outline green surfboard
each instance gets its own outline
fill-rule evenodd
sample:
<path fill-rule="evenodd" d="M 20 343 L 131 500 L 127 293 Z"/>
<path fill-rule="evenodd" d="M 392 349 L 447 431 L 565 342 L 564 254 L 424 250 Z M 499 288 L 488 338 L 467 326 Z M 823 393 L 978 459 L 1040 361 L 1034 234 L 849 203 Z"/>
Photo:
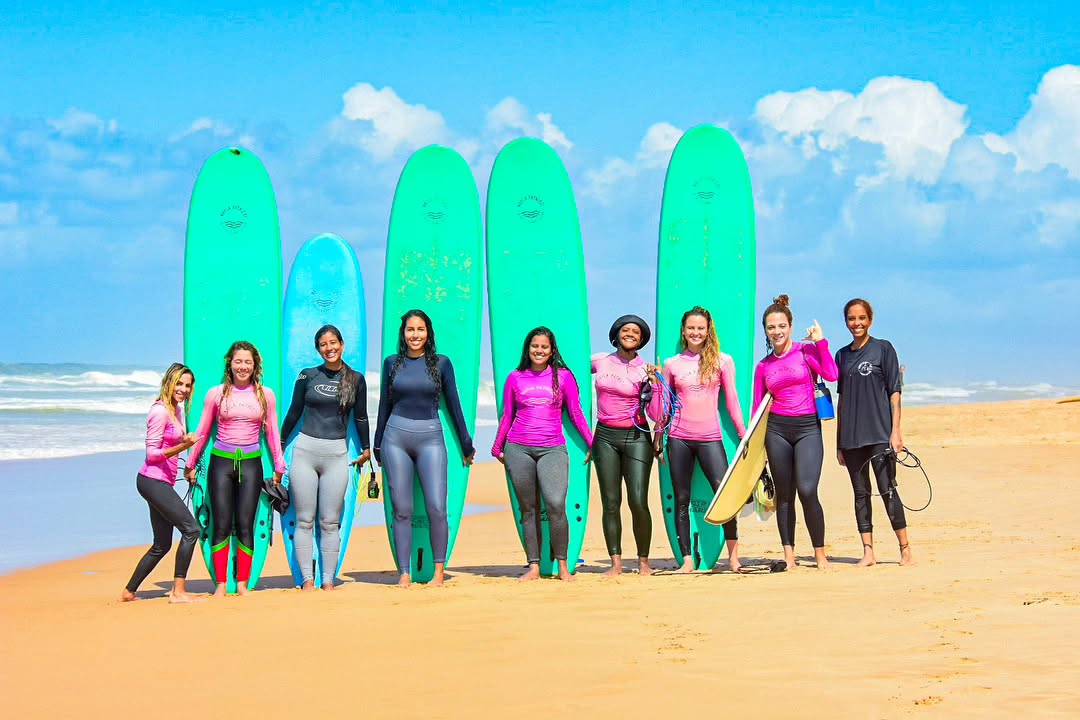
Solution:
<path fill-rule="evenodd" d="M 476 184 L 468 164 L 456 151 L 433 144 L 414 153 L 403 170 L 394 195 L 388 235 L 384 282 L 382 345 L 384 356 L 396 354 L 401 315 L 416 307 L 429 315 L 435 332 L 437 351 L 449 358 L 453 366 L 461 404 L 470 435 L 474 432 L 478 394 L 482 307 L 482 222 Z M 465 503 L 469 469 L 463 466 L 462 448 L 443 399 L 439 412 L 448 454 L 448 487 L 447 508 L 449 531 L 447 562 L 454 546 Z M 434 571 L 428 519 L 419 478 L 414 478 L 414 505 L 410 567 L 398 571 L 409 571 L 413 580 L 423 582 L 431 580 Z M 392 551 L 394 515 L 389 491 L 383 494 L 387 529 Z"/>
<path fill-rule="evenodd" d="M 212 155 L 203 166 L 195 182 L 189 209 L 185 257 L 184 306 L 184 358 L 196 375 L 196 390 L 188 410 L 188 427 L 193 431 L 200 418 L 207 390 L 222 381 L 225 355 L 232 342 L 244 339 L 254 344 L 261 354 L 264 386 L 273 390 L 281 419 L 282 265 L 277 206 L 269 177 L 259 158 L 242 148 L 226 148 Z M 212 437 L 203 453 L 202 470 L 192 497 L 202 531 L 200 542 L 209 575 L 216 581 L 211 558 L 212 515 L 206 481 Z M 256 516 L 252 568 L 248 587 L 254 588 L 262 572 L 273 531 L 273 516 L 266 494 L 262 495 Z M 236 535 L 231 536 L 227 590 L 235 592 Z M 274 466 L 264 442 L 263 455 L 264 475 L 269 478 Z"/>
<path fill-rule="evenodd" d="M 656 344 L 659 362 L 681 352 L 681 315 L 696 304 L 705 307 L 712 315 L 722 351 L 733 357 L 736 370 L 736 387 L 744 417 L 749 414 L 752 388 L 756 266 L 753 198 L 748 170 L 742 151 L 730 132 L 711 125 L 699 125 L 686 132 L 675 148 L 666 174 L 660 222 L 657 283 Z M 693 477 L 690 510 L 691 550 L 696 570 L 713 568 L 724 546 L 723 528 L 705 522 L 704 515 L 715 494 L 698 466 Z M 660 464 L 660 491 L 668 537 L 677 562 L 682 562 L 675 527 L 673 490 L 667 464 Z M 721 414 L 726 454 L 730 460 L 740 440 L 725 410 Z"/>
<path fill-rule="evenodd" d="M 490 179 L 487 204 L 487 275 L 492 354 L 497 404 L 501 415 L 503 386 L 510 372 L 517 368 L 526 332 L 543 324 L 554 332 L 560 352 L 577 380 L 584 417 L 591 418 L 592 403 L 589 329 L 584 259 L 576 204 L 566 170 L 556 152 L 540 140 L 524 137 L 508 143 L 497 156 Z M 563 424 L 569 455 L 569 481 L 566 510 L 569 526 L 568 566 L 573 573 L 582 547 L 588 511 L 590 467 L 582 464 L 588 449 L 564 411 Z M 558 572 L 552 557 L 546 512 L 542 514 L 541 573 L 549 575 Z M 506 477 L 518 532 L 522 538 L 521 517 L 513 486 Z"/>

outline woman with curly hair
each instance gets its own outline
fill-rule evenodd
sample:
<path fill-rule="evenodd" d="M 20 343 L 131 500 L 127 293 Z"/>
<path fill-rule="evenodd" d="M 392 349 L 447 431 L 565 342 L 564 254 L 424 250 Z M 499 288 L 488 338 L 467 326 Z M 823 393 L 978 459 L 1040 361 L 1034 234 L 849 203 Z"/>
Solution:
<path fill-rule="evenodd" d="M 407 587 L 411 584 L 410 559 L 412 547 L 413 483 L 414 473 L 419 476 L 429 521 L 434 570 L 431 585 L 443 585 L 449 533 L 447 514 L 447 451 L 439 414 L 440 398 L 444 399 L 462 448 L 464 465 L 472 464 L 475 453 L 458 394 L 453 366 L 447 356 L 436 353 L 435 334 L 428 314 L 413 308 L 401 317 L 397 354 L 387 356 L 383 362 L 378 418 L 373 445 L 374 458 L 383 468 L 393 507 L 393 537 L 400 586 Z"/>
<path fill-rule="evenodd" d="M 256 347 L 246 340 L 232 343 L 225 357 L 224 381 L 207 393 L 196 434 L 199 438 L 190 454 L 185 477 L 190 483 L 195 480 L 206 443 L 215 422 L 218 436 L 211 449 L 207 477 L 208 493 L 212 510 L 213 530 L 211 541 L 211 554 L 216 584 L 215 597 L 224 597 L 226 593 L 230 537 L 235 526 L 236 541 L 235 570 L 238 595 L 247 595 L 254 550 L 254 526 L 263 484 L 262 453 L 261 441 L 264 435 L 274 463 L 273 483 L 280 483 L 286 468 L 279 435 L 275 396 L 272 390 L 262 385 L 262 359 Z"/>

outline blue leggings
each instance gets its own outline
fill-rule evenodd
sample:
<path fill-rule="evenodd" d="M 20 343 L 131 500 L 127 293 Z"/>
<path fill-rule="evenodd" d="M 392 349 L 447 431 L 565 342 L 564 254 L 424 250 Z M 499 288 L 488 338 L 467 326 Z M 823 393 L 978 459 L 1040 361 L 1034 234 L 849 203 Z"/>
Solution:
<path fill-rule="evenodd" d="M 447 452 L 439 419 L 413 420 L 391 415 L 387 423 L 381 450 L 382 463 L 394 512 L 393 532 L 396 560 L 400 573 L 409 573 L 412 544 L 412 530 L 414 473 L 419 476 L 429 521 L 431 543 L 434 563 L 445 563 L 448 541 L 447 502 Z"/>

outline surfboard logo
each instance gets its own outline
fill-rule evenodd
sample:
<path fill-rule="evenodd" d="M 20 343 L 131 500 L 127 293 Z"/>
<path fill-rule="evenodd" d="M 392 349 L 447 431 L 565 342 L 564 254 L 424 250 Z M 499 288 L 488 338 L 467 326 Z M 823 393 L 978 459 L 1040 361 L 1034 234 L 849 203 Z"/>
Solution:
<path fill-rule="evenodd" d="M 312 290 L 311 295 L 311 301 L 314 306 L 320 310 L 325 311 L 337 305 L 339 300 L 340 294 L 332 291 L 320 294 Z"/>
<path fill-rule="evenodd" d="M 532 224 L 537 222 L 544 216 L 544 203 L 540 198 L 534 195 L 527 195 L 519 200 L 517 204 L 518 217 L 523 221 Z"/>
<path fill-rule="evenodd" d="M 720 183 L 714 178 L 710 176 L 703 176 L 694 183 L 692 191 L 695 198 L 700 204 L 709 205 L 720 193 Z"/>
<path fill-rule="evenodd" d="M 221 226 L 227 231 L 234 234 L 242 231 L 247 224 L 248 212 L 238 205 L 230 205 L 222 210 L 219 214 Z"/>
<path fill-rule="evenodd" d="M 441 198 L 435 197 L 427 200 L 422 204 L 422 217 L 428 222 L 435 224 L 442 223 L 446 218 L 448 214 L 448 208 L 447 203 Z"/>

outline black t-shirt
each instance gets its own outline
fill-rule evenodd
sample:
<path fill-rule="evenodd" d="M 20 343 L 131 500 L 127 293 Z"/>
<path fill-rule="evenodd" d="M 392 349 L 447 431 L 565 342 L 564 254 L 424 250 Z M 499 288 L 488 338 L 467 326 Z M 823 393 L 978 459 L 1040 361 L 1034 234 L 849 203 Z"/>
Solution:
<path fill-rule="evenodd" d="M 438 419 L 439 399 L 435 383 L 429 374 L 425 357 L 405 358 L 394 374 L 392 388 L 389 381 L 397 356 L 391 355 L 385 358 L 383 364 L 378 418 L 374 442 L 376 448 L 380 448 L 386 425 L 391 415 L 417 420 Z M 446 403 L 446 410 L 454 426 L 465 458 L 471 456 L 474 452 L 471 436 L 467 428 L 457 389 L 453 366 L 447 356 L 436 354 L 436 368 L 440 381 L 442 396 Z"/>
<path fill-rule="evenodd" d="M 889 398 L 892 393 L 901 392 L 901 381 L 897 354 L 889 341 L 871 337 L 861 349 L 852 350 L 850 345 L 840 348 L 835 356 L 839 374 L 837 390 L 841 397 L 838 437 L 838 448 L 851 449 L 889 442 L 892 429 L 892 417 Z"/>
<path fill-rule="evenodd" d="M 342 439 L 346 437 L 346 421 L 339 412 L 339 386 L 343 370 L 331 371 L 324 365 L 305 369 L 299 374 L 294 387 L 291 404 L 282 424 L 281 435 L 283 444 L 287 442 L 302 415 L 301 432 L 310 437 L 321 439 Z M 358 373 L 356 389 L 352 402 L 352 415 L 362 448 L 368 450 L 370 442 L 369 422 L 366 409 L 367 393 L 366 381 L 362 373 Z"/>

